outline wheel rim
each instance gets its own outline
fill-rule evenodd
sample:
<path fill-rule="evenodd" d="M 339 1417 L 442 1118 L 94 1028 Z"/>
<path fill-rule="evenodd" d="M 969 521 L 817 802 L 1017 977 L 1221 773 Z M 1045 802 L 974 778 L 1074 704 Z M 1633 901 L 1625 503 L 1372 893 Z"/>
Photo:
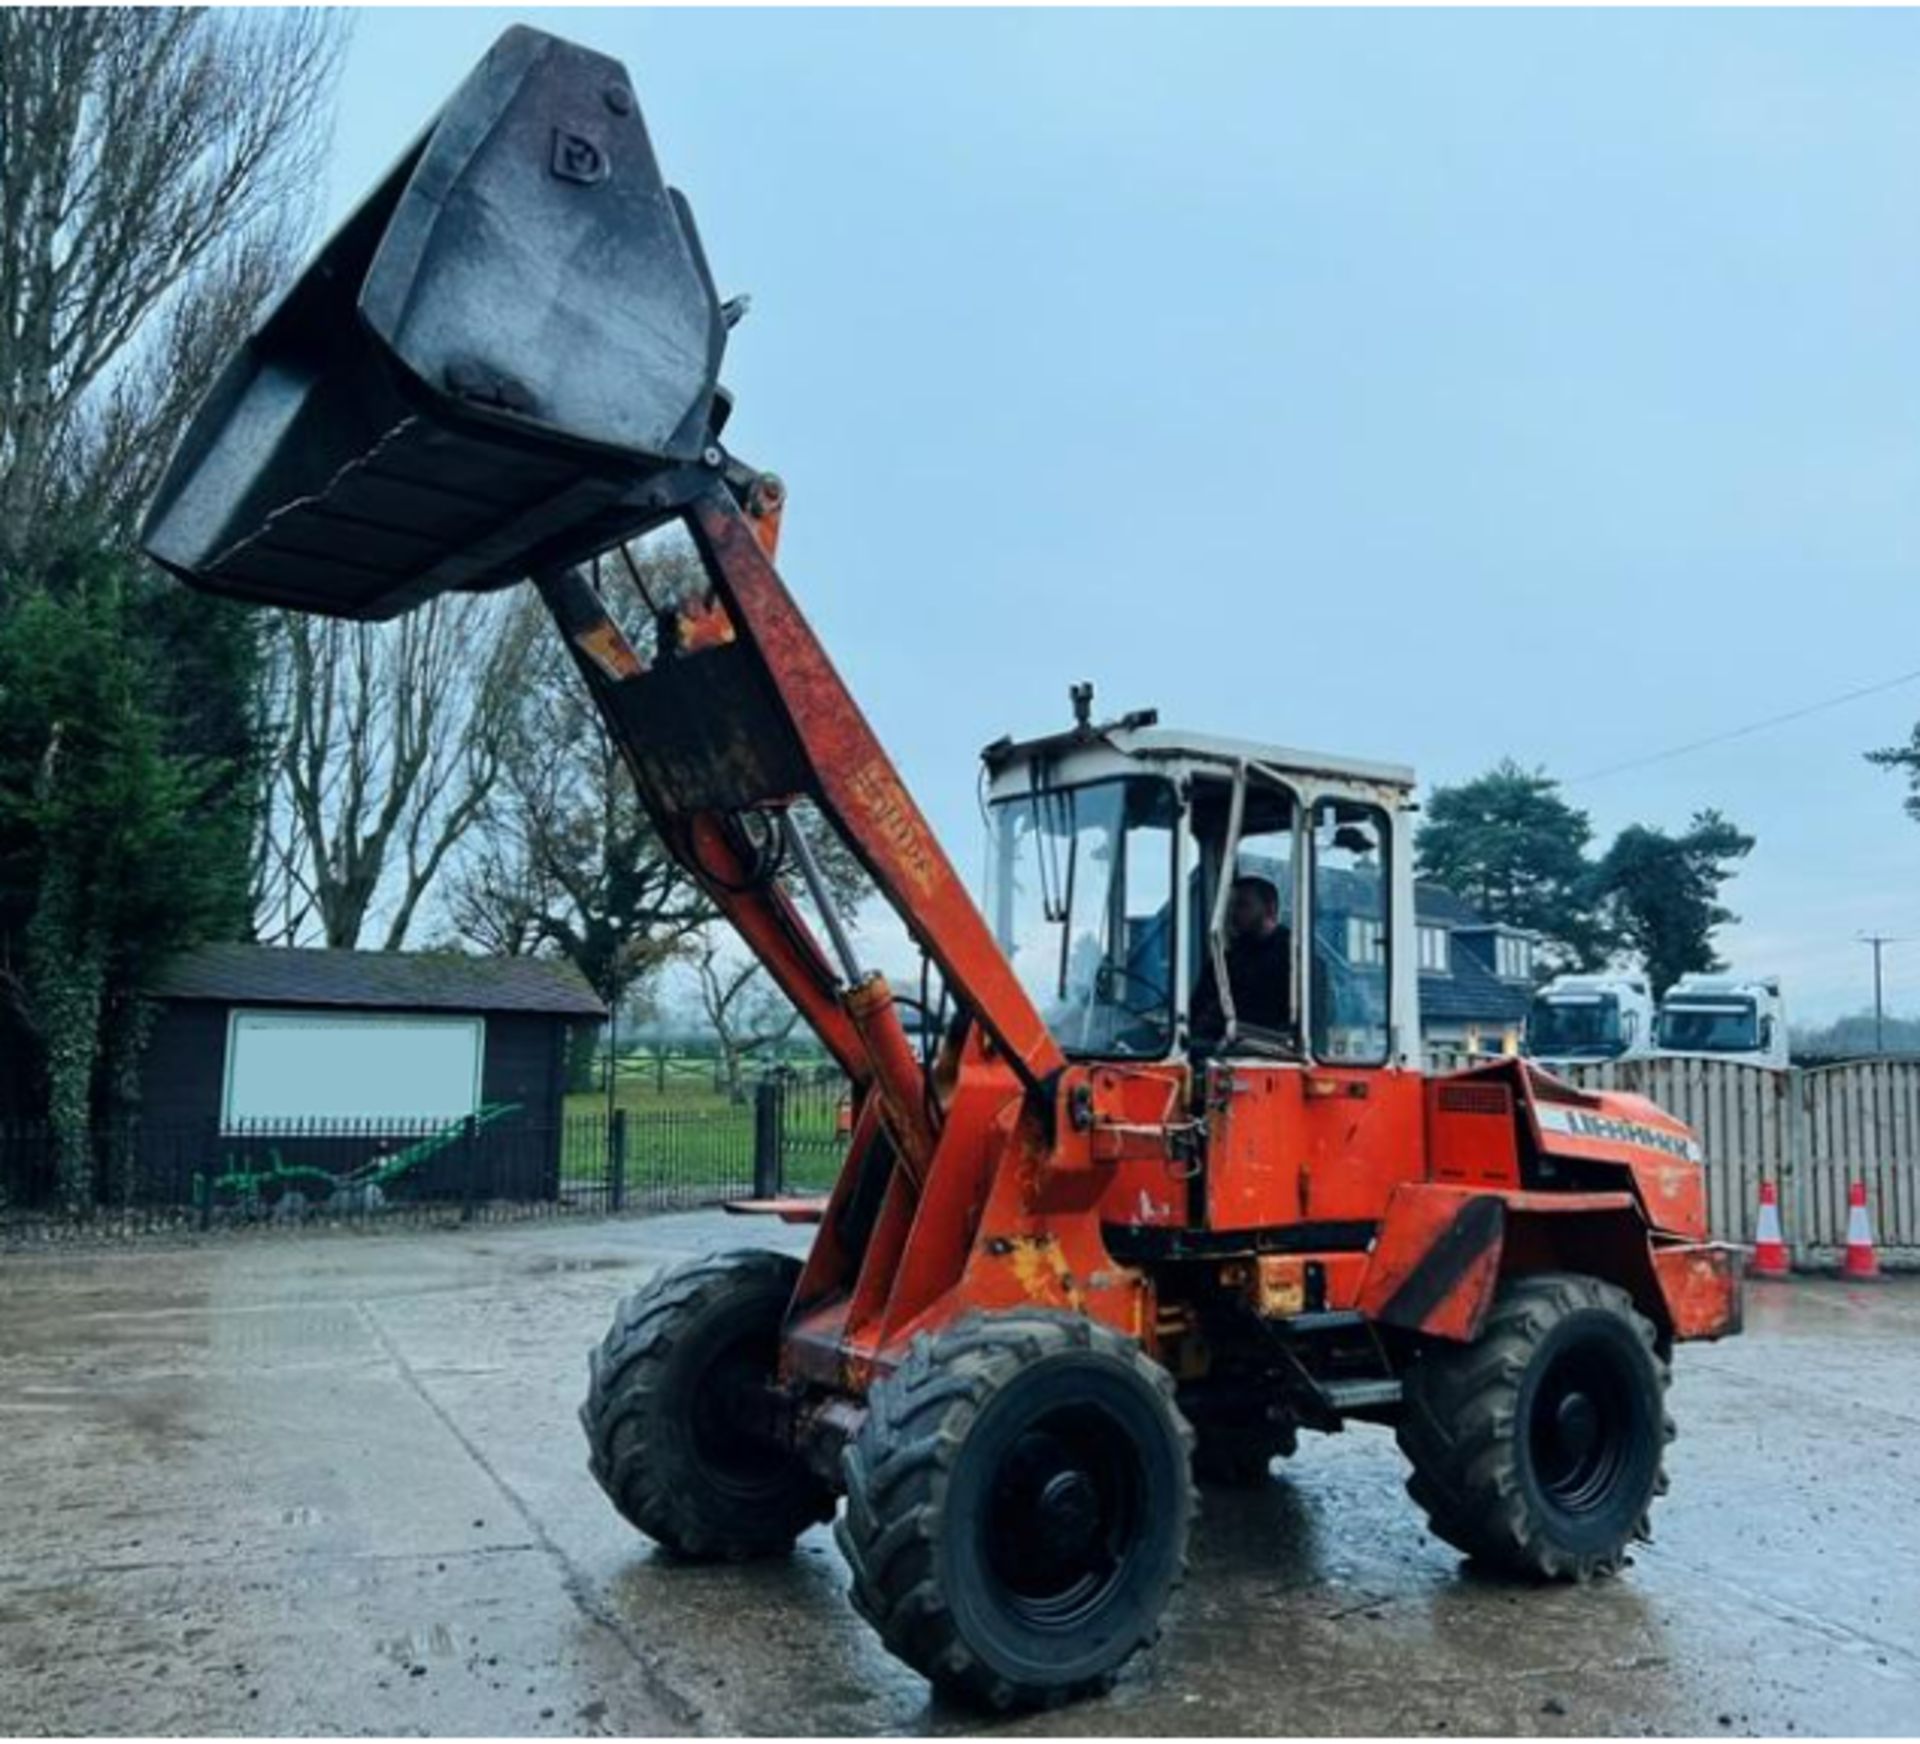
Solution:
<path fill-rule="evenodd" d="M 1070 1630 L 1100 1608 L 1125 1581 L 1140 1538 L 1143 1479 L 1130 1438 L 1102 1412 L 1085 1406 L 1056 1409 L 1038 1417 L 1006 1447 L 992 1475 L 980 1521 L 983 1561 L 997 1601 L 1028 1624 L 1041 1629 Z"/>
<path fill-rule="evenodd" d="M 1545 1371 L 1534 1394 L 1529 1425 L 1529 1446 L 1535 1473 L 1546 1499 L 1563 1514 L 1579 1516 L 1603 1509 L 1631 1464 L 1642 1425 L 1638 1397 L 1614 1354 L 1597 1344 L 1585 1344 L 1562 1352 Z"/>

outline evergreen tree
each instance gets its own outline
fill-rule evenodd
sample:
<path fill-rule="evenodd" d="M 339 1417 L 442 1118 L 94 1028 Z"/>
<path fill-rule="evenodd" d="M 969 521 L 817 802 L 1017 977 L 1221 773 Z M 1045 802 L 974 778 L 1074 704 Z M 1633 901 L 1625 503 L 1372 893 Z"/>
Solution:
<path fill-rule="evenodd" d="M 1432 791 L 1415 842 L 1417 874 L 1444 885 L 1474 905 L 1486 918 L 1538 933 L 1543 941 L 1546 966 L 1590 966 L 1605 958 L 1606 941 L 1596 913 L 1588 846 L 1593 832 L 1587 813 L 1565 801 L 1552 777 L 1506 759 L 1476 779 Z"/>
<path fill-rule="evenodd" d="M 1752 850 L 1755 840 L 1711 808 L 1697 813 L 1684 833 L 1676 837 L 1653 827 L 1634 825 L 1622 830 L 1598 866 L 1595 880 L 1617 939 L 1641 959 L 1657 999 L 1683 974 L 1724 968 L 1712 945 L 1716 929 L 1739 918 L 1719 902 L 1720 889 L 1734 874 L 1736 863 Z"/>
<path fill-rule="evenodd" d="M 126 1101 L 146 1028 L 139 988 L 150 967 L 170 950 L 209 936 L 237 934 L 245 922 L 250 814 L 231 759 L 194 751 L 166 709 L 169 687 L 154 680 L 155 639 L 141 629 L 130 607 L 127 563 L 102 556 L 55 590 L 40 585 L 18 593 L 0 616 L 0 935 L 14 942 L 4 971 L 12 1014 L 35 1043 L 54 1135 L 59 1194 L 69 1209 L 84 1209 L 94 1189 L 90 1127 L 98 1107 Z"/>

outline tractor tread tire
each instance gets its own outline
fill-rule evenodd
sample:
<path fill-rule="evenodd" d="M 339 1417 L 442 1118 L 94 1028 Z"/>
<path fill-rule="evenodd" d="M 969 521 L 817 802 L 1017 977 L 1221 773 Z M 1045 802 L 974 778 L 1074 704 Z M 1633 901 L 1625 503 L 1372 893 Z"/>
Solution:
<path fill-rule="evenodd" d="M 1144 1622 L 1096 1675 L 1057 1683 L 1023 1681 L 995 1670 L 965 1638 L 943 1585 L 939 1546 L 950 1479 L 966 1434 L 999 1386 L 1046 1357 L 1072 1351 L 1102 1353 L 1125 1365 L 1150 1387 L 1181 1450 L 1183 1475 L 1191 1457 L 1193 1434 L 1176 1407 L 1172 1377 L 1131 1339 L 1082 1315 L 1038 1310 L 969 1315 L 942 1333 L 916 1337 L 903 1364 L 869 1390 L 867 1419 L 843 1453 L 846 1505 L 835 1535 L 852 1574 L 851 1600 L 891 1653 L 922 1674 L 946 1697 L 997 1712 L 1054 1707 L 1109 1689 L 1121 1665 L 1160 1636 L 1160 1614 Z M 1173 1574 L 1159 1610 L 1186 1578 L 1186 1531 L 1198 1503 L 1189 1477 L 1174 1505 L 1184 1513 Z"/>
<path fill-rule="evenodd" d="M 804 1530 L 833 1516 L 835 1501 L 830 1487 L 794 1456 L 790 1469 L 750 1507 L 704 1483 L 687 1431 L 690 1401 L 701 1376 L 675 1361 L 712 1317 L 748 1300 L 778 1329 L 799 1274 L 799 1262 L 789 1255 L 745 1248 L 713 1254 L 664 1271 L 623 1300 L 602 1343 L 589 1355 L 590 1387 L 579 1414 L 589 1445 L 589 1470 L 623 1518 L 671 1552 L 688 1560 L 741 1561 L 785 1553 Z"/>
<path fill-rule="evenodd" d="M 1575 1551 L 1554 1541 L 1549 1524 L 1529 1502 L 1521 1471 L 1515 1420 L 1517 1395 L 1537 1347 L 1553 1328 L 1575 1314 L 1597 1310 L 1617 1317 L 1632 1328 L 1657 1378 L 1659 1435 L 1648 1505 L 1668 1488 L 1663 1455 L 1676 1430 L 1664 1403 L 1670 1375 L 1655 1329 L 1622 1288 L 1583 1274 L 1553 1273 L 1527 1276 L 1503 1288 L 1473 1345 L 1428 1350 L 1406 1375 L 1404 1408 L 1396 1428 L 1398 1443 L 1413 1467 L 1406 1486 L 1435 1535 L 1470 1558 L 1507 1573 L 1551 1580 L 1582 1582 L 1618 1571 L 1626 1560 L 1628 1540 L 1652 1537 L 1647 1507 L 1643 1507 L 1618 1545 L 1599 1551 Z"/>

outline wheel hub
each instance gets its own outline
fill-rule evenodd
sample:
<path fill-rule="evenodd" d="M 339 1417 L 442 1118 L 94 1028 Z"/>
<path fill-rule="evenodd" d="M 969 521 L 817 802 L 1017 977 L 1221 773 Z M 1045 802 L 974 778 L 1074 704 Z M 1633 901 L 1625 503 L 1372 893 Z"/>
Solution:
<path fill-rule="evenodd" d="M 1582 1515 L 1606 1508 L 1616 1485 L 1629 1468 L 1641 1418 L 1618 1361 L 1606 1345 L 1588 1340 L 1562 1353 L 1543 1376 L 1533 1404 L 1530 1433 L 1535 1470 L 1548 1502 L 1566 1515 Z"/>
<path fill-rule="evenodd" d="M 1042 1486 L 1035 1509 L 1035 1524 L 1044 1552 L 1053 1559 L 1081 1557 L 1091 1547 L 1100 1522 L 1100 1501 L 1092 1478 L 1080 1469 L 1066 1469 L 1055 1474 Z"/>
<path fill-rule="evenodd" d="M 768 1436 L 768 1388 L 776 1354 L 764 1338 L 741 1339 L 718 1355 L 693 1398 L 689 1422 L 694 1443 L 716 1481 L 753 1487 L 782 1480 L 790 1456 Z"/>
<path fill-rule="evenodd" d="M 1095 1608 L 1120 1575 L 1138 1521 L 1134 1484 L 1124 1459 L 1111 1444 L 1111 1427 L 1102 1417 L 1083 1408 L 1049 1412 L 1012 1443 L 1002 1459 L 982 1524 L 989 1563 L 1006 1599 L 1036 1627 L 1068 1627 Z"/>
<path fill-rule="evenodd" d="M 1595 1401 L 1584 1391 L 1570 1389 L 1560 1400 L 1555 1413 L 1554 1432 L 1561 1456 L 1570 1461 L 1581 1461 L 1590 1456 L 1598 1443 L 1601 1428 L 1600 1413 Z"/>

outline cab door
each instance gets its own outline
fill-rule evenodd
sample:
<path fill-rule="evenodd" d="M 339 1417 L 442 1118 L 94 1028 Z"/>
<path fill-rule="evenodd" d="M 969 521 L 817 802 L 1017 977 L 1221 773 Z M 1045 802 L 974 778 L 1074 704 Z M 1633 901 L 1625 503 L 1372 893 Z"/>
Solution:
<path fill-rule="evenodd" d="M 1408 931 L 1394 911 L 1396 891 L 1409 883 L 1394 877 L 1394 819 L 1383 807 L 1360 797 L 1315 797 L 1308 815 L 1303 897 L 1311 918 L 1305 1037 L 1310 1063 L 1301 1076 L 1300 1192 L 1307 1219 L 1317 1223 L 1356 1223 L 1378 1219 L 1393 1185 L 1425 1173 L 1423 1076 L 1400 1068 L 1395 1005 L 1395 938 Z"/>

